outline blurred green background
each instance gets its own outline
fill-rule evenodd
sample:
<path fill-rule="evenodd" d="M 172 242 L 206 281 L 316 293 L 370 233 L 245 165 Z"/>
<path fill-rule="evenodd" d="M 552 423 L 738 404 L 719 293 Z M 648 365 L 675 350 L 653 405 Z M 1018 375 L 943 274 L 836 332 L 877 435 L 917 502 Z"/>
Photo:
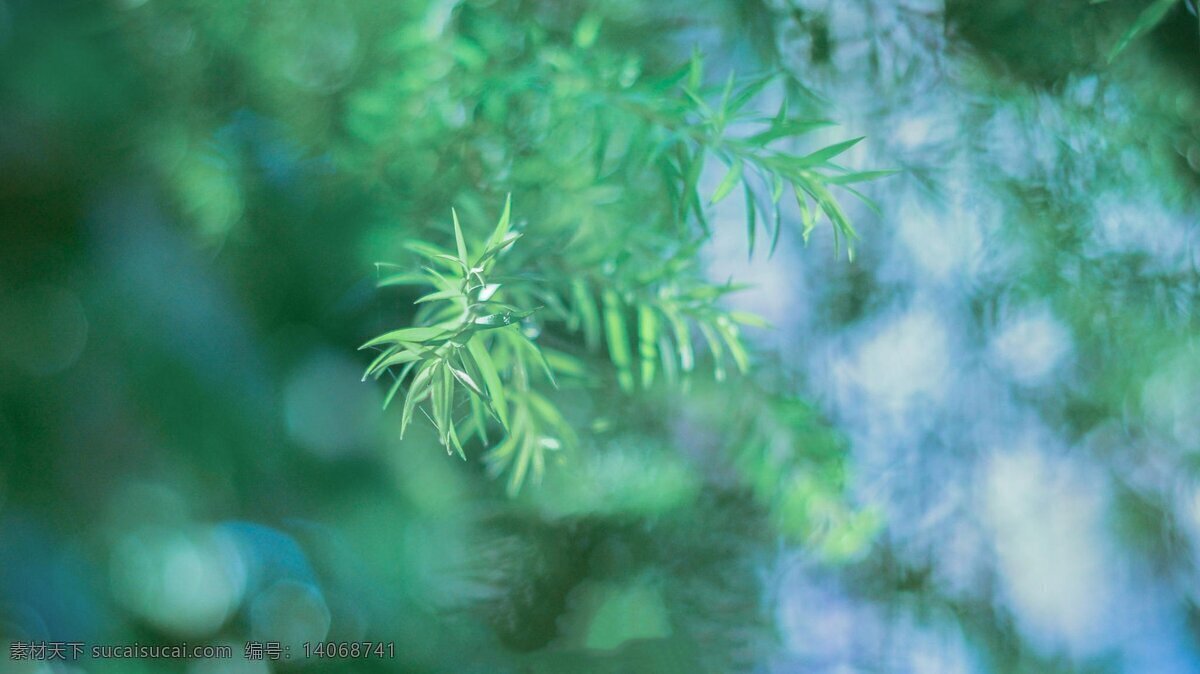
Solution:
<path fill-rule="evenodd" d="M 684 2 L 463 0 L 0 0 L 0 640 L 233 645 L 233 660 L 31 662 L 0 657 L 0 671 L 805 672 L 1199 672 L 1200 438 L 1200 247 L 1200 26 L 1192 1 L 765 0 Z M 583 441 L 513 498 L 477 458 L 448 457 L 423 418 L 400 440 L 398 409 L 380 410 L 386 388 L 362 379 L 364 340 L 411 321 L 416 294 L 376 289 L 376 261 L 405 262 L 404 239 L 448 245 L 450 207 L 482 233 L 509 194 L 534 255 L 551 255 L 578 231 L 638 259 L 685 254 L 704 279 L 750 282 L 727 305 L 766 316 L 773 328 L 746 331 L 757 367 L 719 383 L 703 370 L 685 391 L 662 386 L 626 395 L 579 336 L 549 324 L 541 340 L 587 360 L 596 377 L 553 396 Z M 660 184 L 593 172 L 579 101 L 600 81 L 620 87 L 666 75 L 700 53 L 709 81 L 776 70 L 783 75 L 753 103 L 770 116 L 786 94 L 797 112 L 841 125 L 786 146 L 798 154 L 864 134 L 845 164 L 900 172 L 862 187 L 878 206 L 844 202 L 861 237 L 854 262 L 837 259 L 828 227 L 801 237 L 800 212 L 789 205 L 778 251 L 747 250 L 743 195 L 707 207 L 714 236 L 699 248 L 675 250 Z M 304 659 L 303 642 L 394 641 L 395 658 Z M 561 258 L 564 277 L 620 264 L 587 249 Z M 289 644 L 290 661 L 244 661 L 248 639 Z M 698 180 L 711 191 L 723 174 L 711 159 Z"/>

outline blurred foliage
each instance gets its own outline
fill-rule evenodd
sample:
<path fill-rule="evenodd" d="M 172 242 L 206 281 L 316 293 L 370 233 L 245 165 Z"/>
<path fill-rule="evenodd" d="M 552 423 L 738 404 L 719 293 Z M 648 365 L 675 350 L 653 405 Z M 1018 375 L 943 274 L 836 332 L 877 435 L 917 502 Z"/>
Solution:
<path fill-rule="evenodd" d="M 841 535 L 843 556 L 860 554 L 870 543 L 846 490 L 844 445 L 804 434 L 834 433 L 817 414 L 781 411 L 773 445 L 796 463 L 781 486 L 764 486 L 763 467 L 739 467 L 746 442 L 758 410 L 715 402 L 741 393 L 768 405 L 791 396 L 757 381 L 757 352 L 741 330 L 767 328 L 762 319 L 724 304 L 743 285 L 708 280 L 701 258 L 715 206 L 741 198 L 746 252 L 775 252 L 786 226 L 808 241 L 821 217 L 850 255 L 857 235 L 836 196 L 887 172 L 858 172 L 839 162 L 862 138 L 816 139 L 831 125 L 810 102 L 790 104 L 800 88 L 765 62 L 735 63 L 688 32 L 731 19 L 728 7 L 711 2 L 684 20 L 679 7 L 503 2 L 4 3 L 3 144 L 5 237 L 0 283 L 10 321 L 0 423 L 4 441 L 5 550 L 27 551 L 41 533 L 65 541 L 77 522 L 91 532 L 75 552 L 84 571 L 28 594 L 4 585 L 6 636 L 238 642 L 275 635 L 293 647 L 320 638 L 395 639 L 404 659 L 370 666 L 459 672 L 510 666 L 542 672 L 637 667 L 723 672 L 753 662 L 751 646 L 770 636 L 756 570 L 777 534 L 817 547 Z M 680 448 L 675 420 L 703 396 L 715 401 L 705 426 L 720 434 L 731 481 L 717 478 Z M 53 603 L 79 593 L 97 595 L 79 630 L 54 618 Z M 377 349 L 364 377 L 388 381 L 383 391 L 355 382 L 349 346 Z M 455 468 L 427 452 L 430 444 L 482 461 Z M 809 452 L 826 468 L 806 478 L 802 465 Z M 507 664 L 511 654 L 552 650 Z"/>
<path fill-rule="evenodd" d="M 1198 521 L 1195 190 L 1200 183 L 1200 95 L 1194 3 L 1158 1 L 910 0 L 617 1 L 0 0 L 0 638 L 243 645 L 246 640 L 344 640 L 396 641 L 397 659 L 353 662 L 355 671 L 496 672 L 966 671 L 971 672 L 1194 671 Z M 86 662 L 88 671 L 269 671 L 235 657 L 235 662 Z M 347 662 L 310 662 L 312 671 L 347 671 Z"/>

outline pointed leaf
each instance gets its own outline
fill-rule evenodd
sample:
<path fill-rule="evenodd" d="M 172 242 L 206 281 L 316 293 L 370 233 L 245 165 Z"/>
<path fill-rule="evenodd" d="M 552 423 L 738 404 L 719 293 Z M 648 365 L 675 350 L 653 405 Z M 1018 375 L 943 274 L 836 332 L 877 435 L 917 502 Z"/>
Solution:
<path fill-rule="evenodd" d="M 849 173 L 833 176 L 825 176 L 825 183 L 833 185 L 843 185 L 872 180 L 889 176 L 899 173 L 901 171 L 894 170 L 878 170 Z"/>
<path fill-rule="evenodd" d="M 465 385 L 470 391 L 481 398 L 486 398 L 486 395 L 482 389 L 466 371 L 447 365 L 448 368 L 455 378 Z"/>
<path fill-rule="evenodd" d="M 479 436 L 481 441 L 485 446 L 490 444 L 487 432 L 487 422 L 483 404 L 480 398 L 474 397 L 470 397 L 469 402 L 471 413 L 471 419 L 474 426 L 474 430 Z"/>
<path fill-rule="evenodd" d="M 697 323 L 708 344 L 714 360 L 714 374 L 717 381 L 724 381 L 725 377 L 725 371 L 723 359 L 723 347 L 720 339 L 710 326 L 702 320 Z"/>
<path fill-rule="evenodd" d="M 413 327 L 392 331 L 379 336 L 363 344 L 359 350 L 387 343 L 408 342 L 419 343 L 428 341 L 444 335 L 446 331 L 439 327 Z"/>
<path fill-rule="evenodd" d="M 423 296 L 415 301 L 414 304 L 421 304 L 432 301 L 444 300 L 461 296 L 461 292 L 456 289 L 451 289 L 433 292 Z"/>
<path fill-rule="evenodd" d="M 449 427 L 447 436 L 449 441 L 449 446 L 452 446 L 462 460 L 466 461 L 466 456 L 454 425 L 452 423 Z"/>
<path fill-rule="evenodd" d="M 730 101 L 727 107 L 727 113 L 731 115 L 735 114 L 739 111 L 765 88 L 776 77 L 777 73 L 769 73 L 758 78 L 752 81 L 740 90 L 736 96 Z"/>
<path fill-rule="evenodd" d="M 456 210 L 452 209 L 452 215 L 456 246 L 458 259 L 464 267 L 469 266 L 469 261 L 465 241 Z"/>
<path fill-rule="evenodd" d="M 485 387 L 491 399 L 493 410 L 502 426 L 509 428 L 508 413 L 505 391 L 492 357 L 484 345 L 482 336 L 474 336 L 467 343 L 467 348 L 479 369 Z"/>
<path fill-rule="evenodd" d="M 611 360 L 618 370 L 618 381 L 622 389 L 628 392 L 632 391 L 634 383 L 632 371 L 632 359 L 629 347 L 629 339 L 623 314 L 623 306 L 616 292 L 610 289 L 603 291 L 603 299 L 606 336 Z"/>
<path fill-rule="evenodd" d="M 594 350 L 599 347 L 600 335 L 600 315 L 589 288 L 584 278 L 577 277 L 571 284 L 573 311 L 577 316 L 577 322 L 583 330 L 586 345 L 589 350 Z"/>
<path fill-rule="evenodd" d="M 767 130 L 752 136 L 747 139 L 752 145 L 763 146 L 775 140 L 797 136 L 828 126 L 834 125 L 834 122 L 826 120 L 792 120 L 780 121 L 776 120 Z"/>
<path fill-rule="evenodd" d="M 841 154 L 863 140 L 866 136 L 862 136 L 828 146 L 798 159 L 794 164 L 799 167 L 804 167 L 820 165 Z"/>
<path fill-rule="evenodd" d="M 772 257 L 779 243 L 782 227 L 782 212 L 779 204 L 775 202 L 773 214 L 773 228 L 771 245 L 768 253 L 768 257 Z"/>
<path fill-rule="evenodd" d="M 752 313 L 740 311 L 734 311 L 729 314 L 731 319 L 740 324 L 766 329 L 771 327 L 770 323 L 760 316 Z"/>
<path fill-rule="evenodd" d="M 1177 4 L 1179 0 L 1156 0 L 1140 13 L 1136 20 L 1110 51 L 1106 59 L 1110 64 L 1131 42 L 1157 26 L 1166 16 L 1169 11 Z"/>
<path fill-rule="evenodd" d="M 659 333 L 657 315 L 649 304 L 638 304 L 639 351 L 642 386 L 648 388 L 653 382 L 657 361 L 657 344 Z"/>
<path fill-rule="evenodd" d="M 743 162 L 739 159 L 734 161 L 721 182 L 713 193 L 710 203 L 715 204 L 719 202 L 727 196 L 737 185 L 742 178 L 743 170 Z"/>
<path fill-rule="evenodd" d="M 717 330 L 724 339 L 726 344 L 738 370 L 744 375 L 749 369 L 749 356 L 739 337 L 736 325 L 727 320 L 722 317 L 717 321 L 716 326 Z"/>
<path fill-rule="evenodd" d="M 472 322 L 479 329 L 491 329 L 503 327 L 518 323 L 524 318 L 532 314 L 534 310 L 525 310 L 527 311 L 497 313 L 478 317 Z"/>
<path fill-rule="evenodd" d="M 436 361 L 426 361 L 418 370 L 411 383 L 405 402 L 402 415 L 400 435 L 403 438 L 417 404 L 423 400 L 429 394 L 429 384 Z"/>
<path fill-rule="evenodd" d="M 686 373 L 691 372 L 694 366 L 694 355 L 689 328 L 681 316 L 675 311 L 664 307 L 663 311 L 672 327 L 679 356 L 681 370 Z"/>
<path fill-rule="evenodd" d="M 368 374 L 376 373 L 396 365 L 412 362 L 418 360 L 422 357 L 419 353 L 409 350 L 391 354 L 386 358 L 372 365 L 372 369 L 368 371 Z"/>
<path fill-rule="evenodd" d="M 383 350 L 371 363 L 366 369 L 362 378 L 362 381 L 366 381 L 367 377 L 373 373 L 382 361 L 391 355 L 396 351 L 402 347 L 398 344 L 395 344 Z"/>
<path fill-rule="evenodd" d="M 506 197 L 504 208 L 495 228 L 489 238 L 486 247 L 486 251 L 491 251 L 498 248 L 503 248 L 501 244 L 505 239 L 508 234 L 510 224 L 511 206 L 511 192 Z M 515 237 L 507 242 L 509 243 L 516 238 Z"/>
<path fill-rule="evenodd" d="M 756 203 L 753 191 L 751 190 L 749 181 L 743 182 L 746 211 L 748 250 L 748 255 L 752 258 L 754 249 L 756 236 L 757 222 L 756 214 L 757 212 Z"/>

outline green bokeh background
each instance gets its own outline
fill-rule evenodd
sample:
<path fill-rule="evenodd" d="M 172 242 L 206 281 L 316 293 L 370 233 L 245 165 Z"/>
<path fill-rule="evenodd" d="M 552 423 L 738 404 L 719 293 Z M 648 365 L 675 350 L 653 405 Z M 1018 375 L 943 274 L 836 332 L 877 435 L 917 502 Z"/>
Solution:
<path fill-rule="evenodd" d="M 1149 2 L 1106 2 L 690 2 L 0 0 L 0 638 L 116 644 L 231 643 L 233 661 L 81 661 L 85 671 L 726 672 L 1199 672 L 1195 554 L 1200 554 L 1197 193 L 1200 182 L 1200 52 L 1194 8 L 1186 0 L 1109 64 L 1107 54 Z M 602 183 L 567 150 L 588 140 L 572 118 L 571 95 L 595 70 L 617 79 L 666 75 L 697 49 L 712 77 L 780 69 L 800 111 L 844 123 L 840 137 L 869 136 L 848 163 L 901 170 L 865 188 L 881 209 L 852 208 L 863 242 L 856 262 L 835 261 L 827 231 L 808 244 L 789 232 L 777 257 L 747 256 L 739 207 L 714 211 L 719 233 L 698 255 L 718 282 L 730 273 L 758 284 L 738 302 L 769 315 L 778 329 L 754 336 L 759 366 L 749 379 L 772 397 L 698 377 L 686 394 L 660 387 L 628 397 L 609 382 L 563 389 L 555 399 L 586 439 L 584 448 L 511 499 L 476 459 L 448 458 L 425 423 L 399 439 L 397 410 L 380 411 L 384 390 L 360 380 L 366 361 L 356 345 L 412 318 L 411 295 L 376 290 L 375 261 L 401 260 L 406 237 L 447 243 L 449 207 L 482 232 L 512 192 L 515 212 L 550 247 L 584 223 L 636 248 L 663 234 L 643 222 L 655 185 Z M 303 641 L 395 641 L 397 658 L 299 662 Z M 243 662 L 242 645 L 253 638 L 291 644 L 291 662 Z M 1065 577 L 1103 580 L 1112 599 L 1053 590 Z M 896 307 L 932 307 L 940 333 L 896 317 Z M 1029 525 L 1047 512 L 1067 513 L 1060 532 Z M 1 671 L 70 671 L 0 659 Z M 556 73 L 551 94 L 531 93 L 543 68 Z M 1141 616 L 1153 639 L 1112 616 Z M 921 361 L 930 334 L 947 347 Z M 1038 556 L 1049 540 L 1066 552 Z"/>

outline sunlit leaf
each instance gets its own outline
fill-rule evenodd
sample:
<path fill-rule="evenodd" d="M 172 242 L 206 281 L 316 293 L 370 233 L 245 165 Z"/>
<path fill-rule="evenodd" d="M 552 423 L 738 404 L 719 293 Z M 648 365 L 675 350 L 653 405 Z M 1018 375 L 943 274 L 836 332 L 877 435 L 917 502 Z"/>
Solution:
<path fill-rule="evenodd" d="M 421 365 L 414 376 L 405 400 L 402 416 L 400 434 L 401 438 L 403 438 L 417 405 L 429 395 L 429 386 L 436 361 L 429 360 Z"/>
<path fill-rule="evenodd" d="M 576 278 L 571 283 L 571 289 L 573 308 L 584 334 L 585 343 L 590 350 L 598 348 L 600 340 L 600 315 L 587 284 L 582 278 Z"/>
<path fill-rule="evenodd" d="M 664 309 L 664 313 L 671 324 L 679 356 L 681 370 L 686 373 L 692 371 L 694 364 L 694 356 L 689 328 L 681 316 L 675 311 Z"/>
<path fill-rule="evenodd" d="M 464 267 L 469 266 L 469 259 L 464 237 L 456 210 L 452 209 L 453 226 L 458 259 Z"/>
<path fill-rule="evenodd" d="M 711 199 L 711 203 L 716 204 L 726 197 L 738 184 L 741 180 L 743 171 L 743 165 L 741 160 L 735 160 L 719 185 L 714 192 Z"/>
<path fill-rule="evenodd" d="M 618 381 L 623 390 L 632 391 L 634 383 L 632 371 L 632 359 L 629 347 L 629 339 L 623 314 L 623 306 L 615 291 L 606 290 L 603 294 L 604 317 L 607 341 L 611 360 L 617 369 Z"/>
<path fill-rule="evenodd" d="M 365 343 L 359 347 L 360 350 L 382 344 L 404 342 L 425 342 L 447 334 L 445 330 L 439 327 L 414 327 L 392 331 L 379 336 Z"/>
<path fill-rule="evenodd" d="M 503 426 L 508 427 L 508 411 L 504 386 L 491 356 L 484 345 L 482 336 L 476 336 L 467 342 L 467 349 L 479 370 L 485 387 L 491 399 L 491 406 L 498 419 Z"/>
<path fill-rule="evenodd" d="M 714 361 L 714 374 L 717 381 L 724 381 L 726 375 L 723 356 L 724 349 L 720 338 L 709 325 L 703 322 L 699 322 L 698 326 L 708 345 Z"/>
<path fill-rule="evenodd" d="M 659 334 L 657 315 L 649 305 L 641 303 L 638 307 L 639 352 L 642 387 L 648 387 L 653 383 L 657 361 L 657 343 Z"/>

